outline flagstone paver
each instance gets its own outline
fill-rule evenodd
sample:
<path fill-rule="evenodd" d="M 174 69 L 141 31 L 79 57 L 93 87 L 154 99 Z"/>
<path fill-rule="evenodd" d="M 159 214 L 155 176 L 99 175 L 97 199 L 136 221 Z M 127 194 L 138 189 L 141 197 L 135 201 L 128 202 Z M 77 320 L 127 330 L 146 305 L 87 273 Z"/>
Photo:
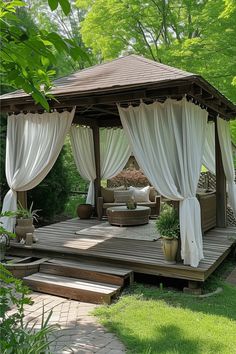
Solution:
<path fill-rule="evenodd" d="M 56 339 L 51 345 L 51 352 L 57 354 L 70 354 L 74 353 L 79 354 L 89 354 L 93 353 L 102 354 L 121 354 L 126 352 L 123 344 L 112 334 L 107 332 L 105 328 L 97 322 L 95 318 L 89 313 L 99 305 L 69 300 L 55 296 L 33 292 L 32 299 L 34 303 L 32 306 L 28 305 L 25 308 L 25 321 L 29 322 L 31 325 L 35 324 L 35 329 L 40 328 L 41 324 L 43 309 L 45 318 L 46 318 L 52 309 L 52 315 L 48 324 L 57 324 L 61 327 L 53 334 Z"/>

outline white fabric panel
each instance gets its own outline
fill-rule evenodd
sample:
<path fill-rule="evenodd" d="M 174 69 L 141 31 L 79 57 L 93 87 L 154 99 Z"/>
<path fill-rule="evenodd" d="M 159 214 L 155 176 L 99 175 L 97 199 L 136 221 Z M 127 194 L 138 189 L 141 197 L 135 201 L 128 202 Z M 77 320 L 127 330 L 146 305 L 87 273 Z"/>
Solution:
<path fill-rule="evenodd" d="M 194 267 L 198 266 L 199 262 L 203 257 L 200 209 L 199 203 L 195 196 L 201 168 L 207 121 L 207 111 L 202 109 L 194 104 L 189 102 L 185 98 L 180 101 L 168 99 L 162 104 L 158 102 L 148 105 L 143 103 L 136 107 L 131 106 L 126 109 L 118 106 L 121 120 L 124 129 L 127 134 L 133 152 L 140 166 L 147 177 L 160 194 L 170 199 L 180 201 L 180 220 L 181 242 L 182 246 L 181 253 L 185 264 L 189 264 Z"/>
<path fill-rule="evenodd" d="M 207 124 L 206 133 L 206 137 L 204 147 L 203 160 L 203 164 L 211 173 L 215 174 L 215 124 L 212 122 L 211 122 Z"/>
<path fill-rule="evenodd" d="M 73 154 L 76 165 L 79 172 L 82 177 L 90 182 L 86 202 L 87 203 L 94 205 L 95 194 L 94 187 L 94 181 L 96 178 L 96 172 L 94 150 L 94 143 L 92 129 L 88 127 L 78 126 L 72 126 L 70 131 L 70 135 L 72 147 Z"/>
<path fill-rule="evenodd" d="M 74 115 L 75 108 L 72 112 L 66 112 L 58 113 L 58 112 L 38 114 L 38 113 L 33 114 L 29 113 L 25 114 L 21 113 L 17 115 L 12 115 L 8 117 L 6 153 L 6 176 L 8 184 L 10 188 L 4 199 L 2 211 L 10 210 L 14 212 L 17 208 L 17 196 L 16 191 L 26 191 L 31 189 L 38 185 L 46 176 L 53 166 L 61 150 L 67 133 L 71 125 Z M 12 232 L 14 225 L 14 219 L 4 218 L 2 220 L 5 228 Z"/>
<path fill-rule="evenodd" d="M 230 123 L 220 118 L 217 118 L 217 128 L 220 145 L 224 170 L 226 178 L 228 185 L 228 201 L 233 210 L 235 215 L 236 215 L 236 186 L 234 181 L 235 175 L 234 165 L 233 160 L 233 156 L 231 139 L 230 132 Z"/>
<path fill-rule="evenodd" d="M 100 152 L 101 174 L 101 179 L 109 179 L 117 175 L 123 169 L 129 158 L 131 154 L 131 150 L 126 136 L 123 129 L 112 129 L 104 128 L 106 129 L 100 128 Z"/>

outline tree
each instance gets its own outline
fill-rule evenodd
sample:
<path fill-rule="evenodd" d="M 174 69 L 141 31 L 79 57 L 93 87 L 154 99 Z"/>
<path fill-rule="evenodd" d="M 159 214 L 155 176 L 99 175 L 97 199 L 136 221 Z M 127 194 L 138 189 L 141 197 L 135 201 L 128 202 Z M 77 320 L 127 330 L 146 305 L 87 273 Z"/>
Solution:
<path fill-rule="evenodd" d="M 0 0 L 0 24 L 1 46 L 0 60 L 1 82 L 14 88 L 19 88 L 32 95 L 34 100 L 48 110 L 49 106 L 46 98 L 53 98 L 47 93 L 51 86 L 51 80 L 55 73 L 54 67 L 56 63 L 56 52 L 61 53 L 66 52 L 75 60 L 81 58 L 88 60 L 86 53 L 79 47 L 73 39 L 63 37 L 57 33 L 39 29 L 37 25 L 32 21 L 28 27 L 24 23 L 28 21 L 27 7 L 27 3 L 22 1 L 16 0 L 8 1 Z M 69 14 L 71 9 L 69 0 L 47 0 L 52 12 L 60 5 L 65 15 Z"/>
<path fill-rule="evenodd" d="M 84 17 L 86 11 L 75 6 L 75 0 L 71 0 L 70 3 L 71 9 L 70 13 L 66 16 L 61 8 L 57 8 L 54 12 L 48 13 L 47 8 L 47 0 L 37 0 L 37 3 L 33 0 L 27 0 L 28 6 L 28 12 L 30 16 L 34 18 L 37 23 L 37 26 L 42 30 L 46 30 L 49 32 L 55 32 L 59 34 L 62 38 L 67 38 L 74 41 L 89 57 L 89 61 L 84 59 L 84 57 L 77 57 L 75 61 L 73 57 L 72 57 L 66 52 L 55 53 L 56 60 L 55 69 L 56 73 L 56 77 L 66 75 L 70 73 L 84 68 L 92 63 L 96 62 L 96 58 L 93 57 L 91 51 L 85 47 L 82 38 L 80 31 L 80 24 Z"/>
<path fill-rule="evenodd" d="M 236 61 L 232 58 L 236 58 L 236 29 L 235 25 L 236 13 L 236 6 L 233 0 L 146 0 L 77 0 L 76 4 L 87 12 L 84 20 L 81 25 L 82 38 L 86 45 L 92 48 L 95 54 L 105 60 L 115 58 L 122 54 L 135 53 L 143 55 L 157 61 L 200 74 L 232 100 L 236 101 Z"/>

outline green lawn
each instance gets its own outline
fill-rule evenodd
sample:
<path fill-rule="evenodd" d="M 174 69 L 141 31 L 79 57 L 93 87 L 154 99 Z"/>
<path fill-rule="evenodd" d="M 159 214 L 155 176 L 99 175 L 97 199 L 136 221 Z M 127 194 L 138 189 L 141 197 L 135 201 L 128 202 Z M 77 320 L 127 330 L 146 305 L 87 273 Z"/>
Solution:
<path fill-rule="evenodd" d="M 236 353 L 236 287 L 227 285 L 222 278 L 222 267 L 221 274 L 218 273 L 207 282 L 205 290 L 207 292 L 215 289 L 219 286 L 223 288 L 223 292 L 217 295 L 202 299 L 189 295 L 185 295 L 181 292 L 175 291 L 162 290 L 158 287 L 141 285 L 136 284 L 131 288 L 127 294 L 122 296 L 119 301 L 111 306 L 104 306 L 97 309 L 95 313 L 109 330 L 114 331 L 126 346 L 129 353 L 146 354 L 156 353 L 161 354 L 204 354 L 217 353 L 232 354 Z M 235 261 L 228 261 L 226 264 L 228 270 L 236 265 Z M 225 272 L 225 265 L 223 268 Z"/>

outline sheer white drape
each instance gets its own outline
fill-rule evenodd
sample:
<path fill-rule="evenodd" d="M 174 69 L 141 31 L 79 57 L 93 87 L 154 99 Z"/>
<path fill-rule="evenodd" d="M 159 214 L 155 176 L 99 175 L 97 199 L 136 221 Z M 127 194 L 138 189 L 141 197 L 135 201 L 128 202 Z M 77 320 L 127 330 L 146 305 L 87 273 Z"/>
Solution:
<path fill-rule="evenodd" d="M 222 156 L 222 160 L 225 174 L 228 186 L 228 198 L 229 204 L 232 208 L 234 212 L 235 216 L 236 214 L 236 186 L 234 181 L 235 175 L 234 165 L 233 160 L 233 156 L 231 139 L 230 132 L 230 123 L 220 118 L 217 118 L 217 128 L 220 145 L 221 152 Z"/>
<path fill-rule="evenodd" d="M 189 264 L 194 267 L 198 266 L 199 262 L 203 257 L 200 206 L 198 201 L 195 196 L 201 168 L 207 121 L 207 111 L 189 102 L 185 98 L 180 101 L 168 99 L 162 104 L 157 102 L 147 105 L 143 103 L 136 107 L 121 108 L 118 104 L 121 121 L 130 143 L 133 152 L 140 166 L 154 187 L 164 196 L 171 199 L 180 201 L 180 219 L 181 243 L 182 245 L 181 254 L 185 264 Z"/>
<path fill-rule="evenodd" d="M 86 203 L 94 205 L 94 200 L 95 196 L 94 189 L 94 181 L 96 178 L 96 172 L 94 150 L 94 143 L 92 129 L 88 127 L 78 126 L 72 126 L 70 131 L 70 135 L 73 155 L 77 168 L 79 172 L 82 177 L 90 182 Z"/>
<path fill-rule="evenodd" d="M 58 113 L 58 112 L 38 114 L 33 114 L 29 113 L 25 114 L 21 113 L 17 115 L 12 115 L 8 117 L 6 152 L 6 176 L 8 184 L 10 188 L 4 199 L 2 211 L 10 210 L 14 212 L 17 208 L 17 191 L 26 191 L 33 188 L 41 182 L 52 168 L 61 150 L 67 133 L 71 125 L 74 115 L 75 108 L 72 112 L 66 112 Z M 2 218 L 3 225 L 11 232 L 14 226 L 14 219 Z"/>
<path fill-rule="evenodd" d="M 126 136 L 123 129 L 117 128 L 119 129 L 115 129 L 102 128 L 100 131 L 100 151 L 101 173 L 101 179 L 108 179 L 113 177 L 117 175 L 123 168 L 127 162 L 131 154 L 131 150 Z"/>
<path fill-rule="evenodd" d="M 206 130 L 206 135 L 204 147 L 203 160 L 203 164 L 211 173 L 215 174 L 215 125 L 213 122 L 209 122 L 207 125 Z"/>

